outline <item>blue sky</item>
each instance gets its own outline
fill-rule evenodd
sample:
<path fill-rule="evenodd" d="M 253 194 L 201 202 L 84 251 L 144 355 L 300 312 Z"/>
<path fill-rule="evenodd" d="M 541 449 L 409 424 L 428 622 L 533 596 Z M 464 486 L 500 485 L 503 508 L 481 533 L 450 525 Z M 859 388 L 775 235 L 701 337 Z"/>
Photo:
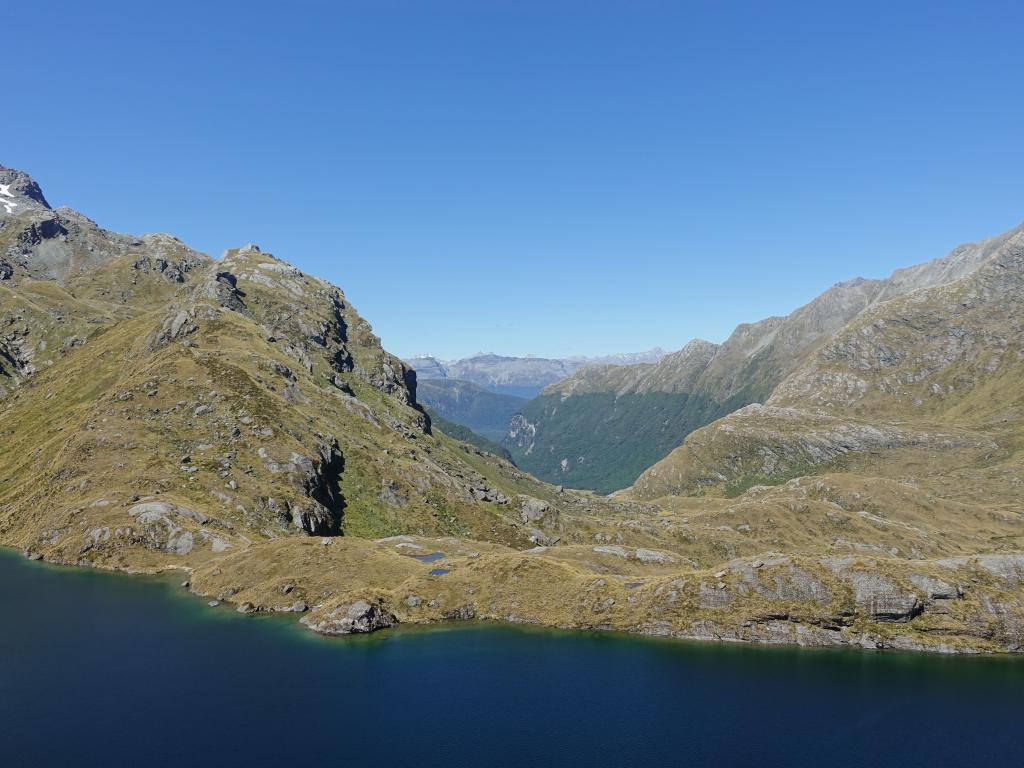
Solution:
<path fill-rule="evenodd" d="M 997 233 L 1024 221 L 1024 65 L 1019 54 L 1024 5 L 1013 2 L 812 2 L 498 1 L 233 2 L 115 3 L 13 3 L 2 10 L 4 116 L 0 134 L 0 163 L 28 170 L 54 203 L 74 206 L 108 228 L 129 232 L 168 231 L 212 255 L 250 241 L 341 287 L 394 353 L 460 357 L 477 351 L 554 356 L 679 347 L 694 336 L 721 341 L 737 323 L 788 312 L 837 281 L 858 275 L 874 277 L 945 253 L 958 243 Z"/>

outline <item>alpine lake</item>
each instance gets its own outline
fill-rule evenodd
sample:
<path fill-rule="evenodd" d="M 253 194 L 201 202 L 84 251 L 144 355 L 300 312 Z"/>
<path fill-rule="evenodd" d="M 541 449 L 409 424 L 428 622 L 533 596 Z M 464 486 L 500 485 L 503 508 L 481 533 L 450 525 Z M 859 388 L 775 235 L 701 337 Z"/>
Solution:
<path fill-rule="evenodd" d="M 227 606 L 212 608 L 180 587 L 182 576 L 129 576 L 25 561 L 17 552 L 1 550 L 0 560 L 0 766 L 448 766 L 648 766 L 920 766 L 1024 766 L 1024 658 L 931 656 L 906 653 L 719 645 L 464 622 L 431 628 L 398 628 L 367 636 L 319 638 L 289 617 L 242 616 Z"/>

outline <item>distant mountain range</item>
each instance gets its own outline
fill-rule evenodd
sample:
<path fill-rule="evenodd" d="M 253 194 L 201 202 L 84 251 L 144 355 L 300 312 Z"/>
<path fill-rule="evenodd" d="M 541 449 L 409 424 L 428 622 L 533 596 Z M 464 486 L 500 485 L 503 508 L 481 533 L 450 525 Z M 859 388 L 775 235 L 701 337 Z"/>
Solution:
<path fill-rule="evenodd" d="M 443 361 L 428 355 L 403 361 L 417 372 L 419 402 L 429 409 L 432 417 L 439 417 L 448 424 L 448 433 L 456 424 L 466 431 L 459 434 L 462 440 L 475 433 L 480 438 L 500 444 L 506 437 L 514 416 L 546 387 L 589 365 L 614 366 L 657 362 L 665 353 L 663 349 L 655 348 L 645 352 L 616 354 L 598 358 L 576 357 L 561 359 L 533 357 L 513 357 L 482 353 L 461 360 Z M 651 456 L 653 461 L 661 457 L 664 451 Z"/>
<path fill-rule="evenodd" d="M 529 399 L 537 396 L 543 388 L 568 376 L 586 365 L 626 365 L 656 362 L 667 353 L 658 347 L 647 351 L 635 353 L 623 353 L 591 358 L 583 356 L 555 359 L 529 356 L 525 357 L 502 356 L 491 353 L 479 353 L 470 357 L 452 361 L 444 361 L 429 355 L 418 356 L 404 361 L 417 372 L 419 380 L 454 379 L 471 383 L 490 391 L 513 395 Z"/>

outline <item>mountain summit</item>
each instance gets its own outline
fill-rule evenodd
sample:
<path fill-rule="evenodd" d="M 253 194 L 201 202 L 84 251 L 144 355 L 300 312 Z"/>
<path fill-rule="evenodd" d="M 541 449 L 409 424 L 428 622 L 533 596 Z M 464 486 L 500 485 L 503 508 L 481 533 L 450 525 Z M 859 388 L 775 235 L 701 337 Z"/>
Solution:
<path fill-rule="evenodd" d="M 0 165 L 0 215 L 17 213 L 19 208 L 32 208 L 40 206 L 49 210 L 50 206 L 46 200 L 39 185 L 28 175 L 20 171 Z"/>

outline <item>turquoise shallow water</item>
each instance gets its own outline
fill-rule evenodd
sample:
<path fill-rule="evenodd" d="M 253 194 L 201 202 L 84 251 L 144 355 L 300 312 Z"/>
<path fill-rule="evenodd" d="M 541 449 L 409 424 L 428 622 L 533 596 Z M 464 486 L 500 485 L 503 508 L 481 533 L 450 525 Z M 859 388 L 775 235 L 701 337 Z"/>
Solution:
<path fill-rule="evenodd" d="M 1024 766 L 1024 659 L 967 658 L 695 644 L 481 625 L 433 629 L 402 629 L 365 637 L 329 639 L 315 637 L 288 620 L 242 616 L 189 597 L 169 578 L 130 577 L 29 563 L 13 553 L 0 550 L 0 766 L 87 766 L 297 765 L 308 766 L 643 766 Z"/>

